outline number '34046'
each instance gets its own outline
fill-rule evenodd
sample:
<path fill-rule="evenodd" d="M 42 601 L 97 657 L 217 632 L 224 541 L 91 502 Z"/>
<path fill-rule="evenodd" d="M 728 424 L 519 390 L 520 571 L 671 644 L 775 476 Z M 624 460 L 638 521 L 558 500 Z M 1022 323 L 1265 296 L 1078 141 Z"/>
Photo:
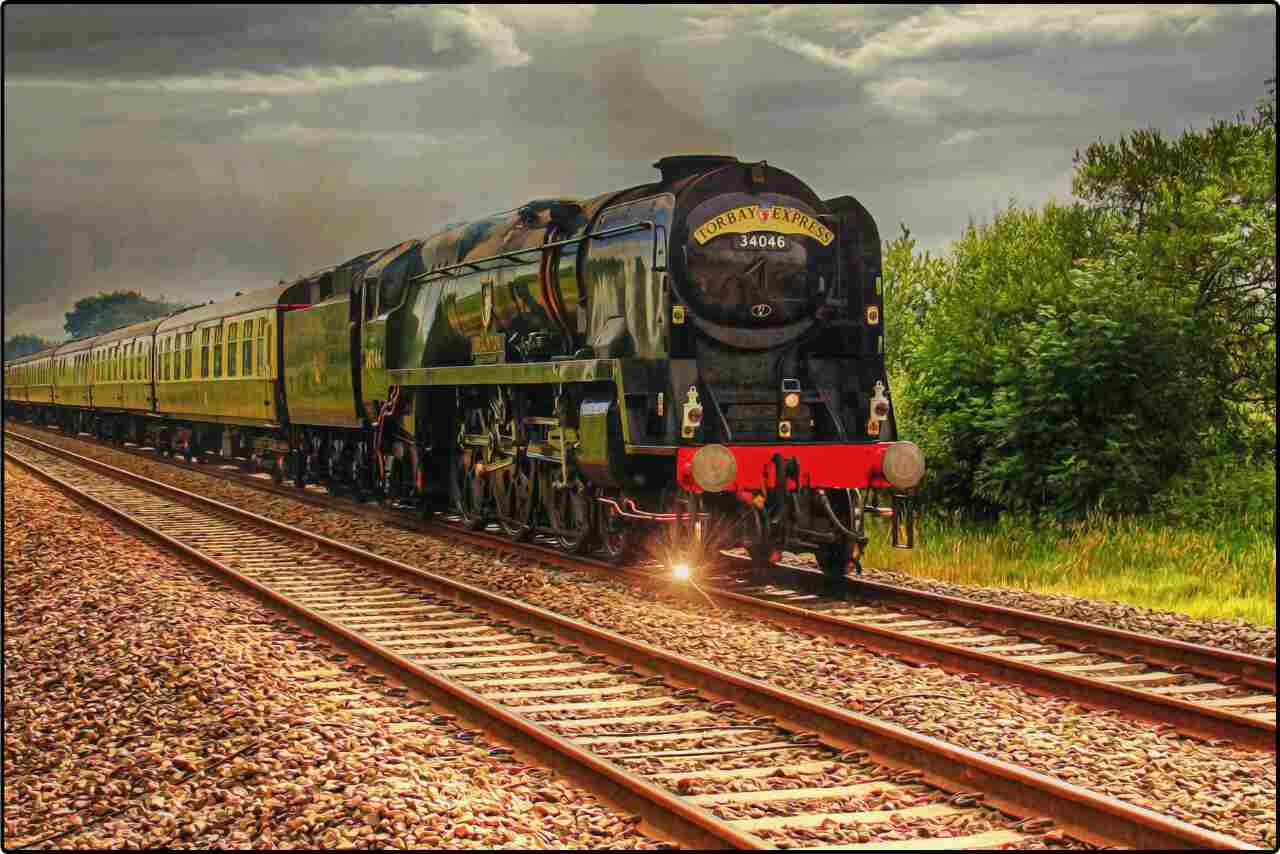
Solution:
<path fill-rule="evenodd" d="M 784 235 L 764 233 L 738 235 L 737 248 L 746 249 L 786 250 L 787 246 L 787 239 Z"/>

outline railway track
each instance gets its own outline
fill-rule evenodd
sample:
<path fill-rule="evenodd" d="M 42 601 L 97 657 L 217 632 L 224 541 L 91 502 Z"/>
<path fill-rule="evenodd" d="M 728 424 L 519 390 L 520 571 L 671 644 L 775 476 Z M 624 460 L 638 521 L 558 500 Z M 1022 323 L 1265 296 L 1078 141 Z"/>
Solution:
<path fill-rule="evenodd" d="M 1018 686 L 1041 695 L 1065 697 L 1091 708 L 1112 710 L 1195 737 L 1274 752 L 1276 748 L 1276 659 L 1222 650 L 1007 607 L 864 580 L 849 589 L 835 590 L 820 573 L 796 566 L 775 566 L 768 581 L 753 577 L 743 561 L 726 556 L 723 566 L 707 568 L 691 596 L 711 598 L 717 605 L 807 633 L 857 645 L 906 660 Z M 665 570 L 651 566 L 618 567 L 599 560 L 571 556 L 539 543 L 514 543 L 497 533 L 467 530 L 439 519 L 421 520 L 396 511 L 344 501 L 343 509 L 413 530 L 425 531 L 509 552 L 532 552 L 546 562 L 616 577 L 620 574 L 670 591 L 674 589 Z M 253 476 L 227 464 L 178 464 L 331 509 L 335 500 L 325 492 L 275 486 L 266 475 Z"/>
<path fill-rule="evenodd" d="M 9 438 L 4 455 L 288 610 L 309 628 L 372 661 L 444 706 L 644 820 L 649 831 L 690 847 L 821 847 L 934 850 L 980 847 L 1079 847 L 1083 844 L 1146 848 L 1247 848 L 1242 842 L 1060 781 L 638 642 L 604 630 L 330 540 L 28 438 Z"/>

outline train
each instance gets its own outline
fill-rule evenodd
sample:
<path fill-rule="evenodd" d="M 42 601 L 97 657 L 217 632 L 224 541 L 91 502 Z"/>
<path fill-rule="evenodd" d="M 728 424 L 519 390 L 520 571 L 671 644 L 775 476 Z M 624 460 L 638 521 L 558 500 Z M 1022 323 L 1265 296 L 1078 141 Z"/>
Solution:
<path fill-rule="evenodd" d="M 812 555 L 823 574 L 845 580 L 861 572 L 869 517 L 889 520 L 893 547 L 913 547 L 917 489 L 927 469 L 920 448 L 899 438 L 886 369 L 881 244 L 875 220 L 852 195 L 822 200 L 805 182 L 774 165 L 719 155 L 678 155 L 657 160 L 658 181 L 585 198 L 548 198 L 364 254 L 305 276 L 17 358 L 3 365 L 5 414 L 151 447 L 160 455 L 235 459 L 276 479 L 427 513 L 451 513 L 473 530 L 495 525 L 511 539 L 549 538 L 562 550 L 620 561 L 644 549 L 682 576 L 736 548 L 762 569 L 776 564 L 783 552 Z"/>

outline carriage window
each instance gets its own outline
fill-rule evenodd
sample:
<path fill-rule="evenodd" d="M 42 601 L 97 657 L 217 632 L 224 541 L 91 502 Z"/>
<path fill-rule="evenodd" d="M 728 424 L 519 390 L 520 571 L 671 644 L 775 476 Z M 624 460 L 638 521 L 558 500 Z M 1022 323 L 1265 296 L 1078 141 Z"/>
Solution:
<path fill-rule="evenodd" d="M 193 374 L 193 332 L 187 332 L 185 335 L 185 368 L 184 375 L 186 379 L 191 379 Z"/>
<path fill-rule="evenodd" d="M 202 343 L 201 376 L 206 377 L 210 376 L 210 364 L 209 349 L 211 330 L 205 328 L 202 332 Z"/>
<path fill-rule="evenodd" d="M 273 349 L 272 345 L 273 329 L 274 324 L 269 321 L 267 326 L 266 343 L 266 366 L 267 376 L 272 376 L 273 366 Z"/>
<path fill-rule="evenodd" d="M 257 323 L 257 374 L 261 376 L 265 376 L 265 357 L 266 353 L 264 344 L 266 324 L 266 318 L 260 318 Z"/>
<path fill-rule="evenodd" d="M 213 361 L 213 378 L 220 378 L 222 374 L 223 338 L 223 328 L 220 326 L 213 329 L 213 343 L 212 347 Z"/>
<path fill-rule="evenodd" d="M 253 346 L 252 334 L 253 334 L 253 320 L 244 320 L 242 327 L 243 350 L 242 367 L 242 376 L 251 376 L 253 371 L 253 360 L 252 356 Z"/>
<path fill-rule="evenodd" d="M 236 376 L 237 370 L 237 350 L 238 324 L 233 322 L 227 326 L 227 376 L 232 377 Z"/>

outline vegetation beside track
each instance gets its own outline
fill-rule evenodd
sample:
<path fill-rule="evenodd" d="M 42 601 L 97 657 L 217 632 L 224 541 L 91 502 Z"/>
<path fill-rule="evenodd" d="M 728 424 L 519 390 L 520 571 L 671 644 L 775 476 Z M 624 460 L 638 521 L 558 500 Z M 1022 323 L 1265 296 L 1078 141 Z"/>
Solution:
<path fill-rule="evenodd" d="M 1076 155 L 1072 186 L 1077 201 L 1034 209 L 1012 204 L 986 224 L 972 224 L 939 257 L 918 250 L 908 231 L 885 245 L 887 355 L 900 435 L 921 445 L 931 468 L 922 489 L 925 504 L 917 552 L 890 552 L 877 536 L 868 555 L 870 565 L 948 581 L 1112 600 L 1200 617 L 1239 618 L 1258 624 L 1275 625 L 1276 389 L 1275 78 L 1254 110 L 1168 140 L 1156 130 L 1137 130 L 1112 143 L 1102 139 Z"/>
<path fill-rule="evenodd" d="M 1259 625 L 1276 625 L 1275 470 L 1271 470 L 1271 514 L 1246 515 L 1189 526 L 1173 524 L 1164 516 L 1108 516 L 1097 514 L 1065 527 L 1026 524 L 1028 520 L 1010 515 L 994 523 L 966 521 L 940 513 L 921 517 L 914 551 L 892 550 L 882 526 L 873 526 L 870 565 L 887 570 L 963 584 L 1003 587 L 1113 601 L 1207 619 L 1241 619 Z"/>

